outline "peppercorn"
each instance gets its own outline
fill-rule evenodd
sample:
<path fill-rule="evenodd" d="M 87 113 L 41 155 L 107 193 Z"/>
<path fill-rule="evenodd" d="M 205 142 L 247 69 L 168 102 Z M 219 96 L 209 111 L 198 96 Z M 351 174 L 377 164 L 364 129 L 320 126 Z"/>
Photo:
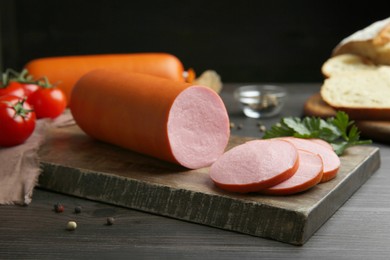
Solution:
<path fill-rule="evenodd" d="M 113 225 L 115 221 L 114 217 L 108 217 L 106 221 L 106 224 L 109 225 Z"/>
<path fill-rule="evenodd" d="M 54 211 L 58 213 L 60 213 L 64 211 L 64 206 L 62 204 L 58 203 L 54 205 Z"/>
<path fill-rule="evenodd" d="M 77 223 L 74 221 L 69 221 L 67 224 L 66 229 L 70 231 L 74 231 L 77 227 Z"/>
<path fill-rule="evenodd" d="M 265 125 L 261 125 L 260 127 L 259 125 L 259 129 L 261 132 L 265 132 L 266 130 L 266 126 Z"/>
<path fill-rule="evenodd" d="M 78 214 L 81 213 L 82 207 L 80 206 L 76 206 L 74 210 L 74 213 Z"/>

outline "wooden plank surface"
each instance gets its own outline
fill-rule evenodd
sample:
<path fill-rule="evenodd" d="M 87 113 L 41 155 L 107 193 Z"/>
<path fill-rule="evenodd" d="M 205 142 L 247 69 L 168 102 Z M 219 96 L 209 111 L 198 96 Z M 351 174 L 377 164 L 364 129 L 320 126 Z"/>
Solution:
<path fill-rule="evenodd" d="M 385 121 L 363 120 L 354 120 L 361 133 L 363 137 L 372 139 L 376 141 L 385 142 L 390 142 L 390 121 Z M 336 111 L 322 100 L 320 93 L 316 93 L 308 98 L 305 102 L 304 109 L 304 114 L 308 116 L 315 116 L 324 118 L 334 116 L 336 115 Z"/>
<path fill-rule="evenodd" d="M 342 165 L 338 177 L 330 182 L 319 185 L 307 192 L 298 195 L 282 197 L 265 196 L 256 194 L 244 195 L 225 192 L 215 187 L 208 176 L 208 169 L 190 170 L 94 140 L 88 137 L 75 126 L 53 130 L 50 134 L 48 141 L 41 149 L 40 154 L 43 170 L 39 182 L 41 187 L 68 194 L 163 215 L 225 229 L 276 240 L 297 245 L 305 243 L 320 226 L 376 171 L 380 164 L 379 149 L 367 146 L 350 148 L 342 158 Z M 237 145 L 248 139 L 241 137 L 231 137 L 230 147 Z"/>

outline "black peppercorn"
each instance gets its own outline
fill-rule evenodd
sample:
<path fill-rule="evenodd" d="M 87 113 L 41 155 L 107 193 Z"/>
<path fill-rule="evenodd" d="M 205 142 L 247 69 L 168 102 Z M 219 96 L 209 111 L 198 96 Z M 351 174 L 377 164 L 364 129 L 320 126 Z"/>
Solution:
<path fill-rule="evenodd" d="M 108 225 L 113 225 L 115 221 L 114 217 L 108 217 L 106 223 Z"/>
<path fill-rule="evenodd" d="M 81 213 L 82 207 L 80 206 L 76 206 L 74 210 L 74 213 L 78 214 Z"/>

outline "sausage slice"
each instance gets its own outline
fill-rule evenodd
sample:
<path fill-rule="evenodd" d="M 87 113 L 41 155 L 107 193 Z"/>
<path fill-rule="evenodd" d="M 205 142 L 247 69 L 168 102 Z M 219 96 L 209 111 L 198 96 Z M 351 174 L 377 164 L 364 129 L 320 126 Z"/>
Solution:
<path fill-rule="evenodd" d="M 315 153 L 319 155 L 323 161 L 324 166 L 324 170 L 321 182 L 325 182 L 330 180 L 334 178 L 337 174 L 341 164 L 340 159 L 336 153 L 331 149 L 322 144 L 317 143 L 309 139 L 305 139 L 292 137 L 283 137 L 280 139 L 290 142 L 296 146 L 297 148 Z"/>
<path fill-rule="evenodd" d="M 291 177 L 297 170 L 299 162 L 298 152 L 294 145 L 284 140 L 272 139 L 260 140 L 250 141 L 235 147 L 228 151 L 215 161 L 210 168 L 210 176 L 216 186 L 228 191 L 238 192 L 242 193 L 255 192 L 275 185 Z"/>
<path fill-rule="evenodd" d="M 325 146 L 331 150 L 333 150 L 333 148 L 331 144 L 326 141 L 322 139 L 316 138 L 311 138 L 313 139 L 308 139 L 314 142 Z"/>
<path fill-rule="evenodd" d="M 279 195 L 289 195 L 294 194 L 305 191 L 313 187 L 321 181 L 323 173 L 323 163 L 321 158 L 319 155 L 303 150 L 298 149 L 299 157 L 299 165 L 298 169 L 293 176 L 283 182 L 269 188 L 259 191 L 264 194 Z"/>

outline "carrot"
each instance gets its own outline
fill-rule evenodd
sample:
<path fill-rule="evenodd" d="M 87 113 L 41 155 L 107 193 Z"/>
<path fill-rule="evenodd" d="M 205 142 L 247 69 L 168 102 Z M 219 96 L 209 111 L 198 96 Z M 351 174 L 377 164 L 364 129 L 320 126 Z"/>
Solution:
<path fill-rule="evenodd" d="M 181 61 L 176 57 L 170 54 L 164 53 L 134 53 L 132 54 L 111 54 L 89 55 L 54 57 L 36 59 L 27 63 L 25 67 L 34 78 L 39 78 L 46 76 L 51 83 L 58 84 L 58 87 L 63 90 L 69 103 L 71 96 L 71 92 L 75 84 L 80 77 L 91 70 L 102 68 L 123 69 L 132 72 L 137 72 L 150 74 L 178 81 L 184 81 L 183 74 L 184 70 Z"/>
<path fill-rule="evenodd" d="M 84 132 L 97 139 L 141 153 L 190 168 L 201 168 L 209 165 L 217 159 L 223 153 L 228 141 L 230 132 L 228 115 L 225 107 L 219 95 L 209 88 L 140 73 L 129 73 L 122 70 L 115 70 L 102 69 L 92 71 L 82 76 L 73 89 L 70 105 L 71 112 L 76 122 Z"/>

